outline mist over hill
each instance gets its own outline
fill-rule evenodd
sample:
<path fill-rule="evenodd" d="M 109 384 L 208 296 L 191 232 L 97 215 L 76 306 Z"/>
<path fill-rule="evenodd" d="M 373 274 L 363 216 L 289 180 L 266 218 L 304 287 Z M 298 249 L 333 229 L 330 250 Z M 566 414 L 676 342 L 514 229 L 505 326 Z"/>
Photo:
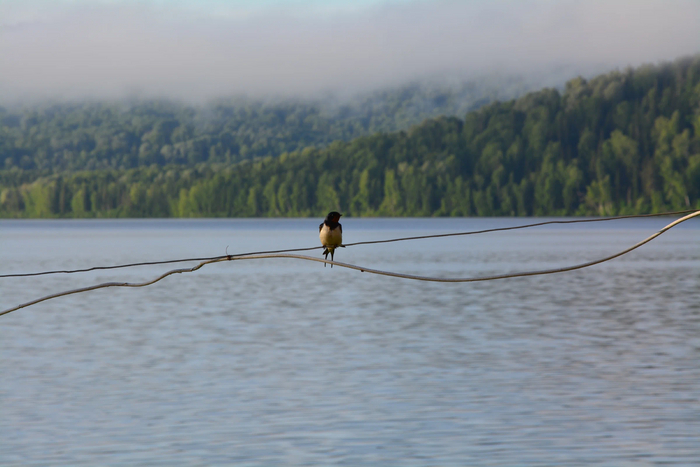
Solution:
<path fill-rule="evenodd" d="M 444 117 L 428 119 L 406 131 L 381 132 L 344 141 L 338 140 L 321 147 L 313 145 L 271 156 L 233 163 L 218 162 L 214 156 L 194 164 L 137 165 L 133 167 L 82 171 L 54 171 L 51 167 L 26 170 L 14 165 L 0 172 L 0 216 L 25 217 L 319 216 L 332 209 L 353 216 L 482 216 L 577 215 L 656 212 L 700 207 L 700 55 L 665 64 L 611 72 L 591 79 L 578 78 L 568 81 L 562 91 L 550 87 L 503 102 L 496 101 L 466 114 L 466 118 Z M 8 127 L 23 129 L 29 137 L 40 133 L 47 126 L 14 120 Z M 171 136 L 179 126 L 170 123 Z"/>
<path fill-rule="evenodd" d="M 349 96 L 447 75 L 474 79 L 488 74 L 528 75 L 563 65 L 588 69 L 602 64 L 606 70 L 656 62 L 698 52 L 700 32 L 700 3 L 695 0 L 517 0 L 462 1 L 446 0 L 196 0 L 54 0 L 0 1 L 0 102 L 11 103 L 77 100 L 116 100 L 130 96 L 148 100 L 165 98 L 200 104 L 220 96 L 245 95 L 255 99 L 276 97 L 305 99 L 342 92 Z"/>
<path fill-rule="evenodd" d="M 322 147 L 336 140 L 346 141 L 369 134 L 405 130 L 429 118 L 440 116 L 463 116 L 469 111 L 496 100 L 508 100 L 540 87 L 544 83 L 562 86 L 565 80 L 559 77 L 568 68 L 543 75 L 488 75 L 473 81 L 450 77 L 406 84 L 351 96 L 328 95 L 316 98 L 280 98 L 256 99 L 243 97 L 214 99 L 205 104 L 197 105 L 170 100 L 139 100 L 46 102 L 29 105 L 0 107 L 0 168 L 10 169 L 37 170 L 45 174 L 57 171 L 114 168 L 125 169 L 150 165 L 214 163 L 232 163 L 261 157 L 274 156 L 312 146 Z"/>

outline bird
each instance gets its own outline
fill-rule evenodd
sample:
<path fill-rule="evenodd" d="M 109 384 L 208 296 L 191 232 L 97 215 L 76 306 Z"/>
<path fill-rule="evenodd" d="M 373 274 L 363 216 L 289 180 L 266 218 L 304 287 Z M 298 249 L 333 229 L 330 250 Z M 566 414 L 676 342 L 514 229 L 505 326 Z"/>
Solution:
<path fill-rule="evenodd" d="M 342 242 L 342 225 L 338 222 L 342 214 L 335 211 L 330 211 L 323 222 L 319 226 L 319 236 L 321 243 L 324 248 L 323 255 L 326 260 L 329 253 L 330 253 L 332 262 L 334 259 L 334 250 L 338 247 L 343 247 Z M 324 262 L 324 268 L 326 265 Z"/>

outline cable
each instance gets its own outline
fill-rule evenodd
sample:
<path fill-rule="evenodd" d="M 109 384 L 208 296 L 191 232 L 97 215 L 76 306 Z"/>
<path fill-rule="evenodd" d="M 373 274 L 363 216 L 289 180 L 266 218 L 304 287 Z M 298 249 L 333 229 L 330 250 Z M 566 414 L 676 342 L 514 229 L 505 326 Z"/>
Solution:
<path fill-rule="evenodd" d="M 368 241 L 345 244 L 345 247 L 396 242 L 401 241 L 471 235 L 504 231 L 516 230 L 546 225 L 597 222 L 634 218 L 655 217 L 676 215 L 694 212 L 694 210 L 679 211 L 650 214 L 628 215 L 602 218 L 567 220 L 546 221 L 516 226 L 453 233 L 406 237 L 392 239 Z M 98 270 L 107 270 L 141 266 L 168 264 L 183 262 L 206 261 L 220 259 L 225 259 L 231 256 L 239 257 L 246 256 L 307 251 L 324 248 L 320 246 L 314 247 L 242 253 L 233 255 L 224 255 L 211 257 L 193 258 L 133 263 L 118 265 L 92 267 L 83 269 L 67 270 L 57 270 L 29 273 L 1 274 L 0 278 L 26 277 L 56 274 L 67 274 L 87 272 Z"/>
<path fill-rule="evenodd" d="M 546 221 L 518 226 L 505 227 L 455 233 L 441 234 L 437 234 L 422 236 L 404 237 L 400 238 L 374 241 L 359 242 L 347 244 L 345 246 L 350 246 L 396 242 L 400 241 L 459 236 L 515 230 L 553 224 L 569 224 L 595 222 L 635 218 L 655 217 L 685 214 L 695 212 L 695 210 L 680 211 L 651 214 L 627 215 L 602 218 L 584 219 L 566 220 Z"/>
<path fill-rule="evenodd" d="M 696 211 L 672 222 L 651 236 L 620 252 L 597 260 L 566 267 L 536 271 L 528 271 L 516 273 L 468 278 L 443 278 L 388 272 L 345 263 L 330 261 L 324 259 L 300 255 L 281 253 L 275 253 L 259 255 L 229 256 L 206 260 L 191 268 L 185 268 L 168 271 L 152 280 L 140 283 L 116 282 L 109 282 L 72 290 L 61 292 L 43 297 L 0 312 L 0 316 L 48 300 L 64 296 L 110 287 L 144 287 L 155 283 L 173 274 L 190 272 L 194 272 L 206 265 L 217 262 L 251 259 L 285 258 L 298 259 L 325 263 L 369 273 L 393 277 L 423 281 L 457 283 L 485 281 L 551 274 L 571 271 L 592 266 L 614 259 L 630 252 L 649 242 L 679 224 L 700 215 L 700 211 Z"/>
<path fill-rule="evenodd" d="M 8 274 L 0 275 L 0 278 L 29 277 L 56 274 L 67 274 L 87 272 L 98 270 L 107 270 L 124 268 L 142 266 L 168 264 L 183 262 L 206 261 L 220 259 L 225 259 L 231 256 L 244 256 L 260 254 L 266 254 L 283 253 L 301 251 L 305 251 L 324 248 L 321 246 L 314 247 L 293 249 L 281 250 L 274 250 L 255 252 L 244 253 L 233 255 L 223 255 L 211 257 L 193 258 L 147 262 L 130 263 L 126 264 L 107 266 L 97 266 L 88 268 L 71 270 L 56 270 L 31 273 L 26 273 Z"/>

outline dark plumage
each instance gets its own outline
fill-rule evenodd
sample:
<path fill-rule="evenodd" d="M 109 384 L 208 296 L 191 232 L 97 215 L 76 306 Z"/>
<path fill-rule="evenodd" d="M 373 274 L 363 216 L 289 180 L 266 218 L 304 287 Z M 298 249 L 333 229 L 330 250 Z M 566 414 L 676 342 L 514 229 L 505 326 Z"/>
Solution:
<path fill-rule="evenodd" d="M 338 247 L 342 247 L 342 225 L 338 222 L 342 214 L 332 211 L 326 217 L 323 223 L 319 224 L 319 237 L 323 246 L 325 247 L 323 252 L 325 260 L 330 252 L 331 255 L 331 260 L 334 261 L 334 250 Z"/>

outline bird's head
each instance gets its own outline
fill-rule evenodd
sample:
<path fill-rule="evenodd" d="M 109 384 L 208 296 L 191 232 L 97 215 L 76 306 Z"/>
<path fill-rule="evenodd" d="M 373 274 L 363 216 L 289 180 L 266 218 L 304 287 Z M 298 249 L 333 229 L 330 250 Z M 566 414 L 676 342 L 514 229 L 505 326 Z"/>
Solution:
<path fill-rule="evenodd" d="M 326 217 L 326 221 L 331 222 L 338 222 L 342 214 L 339 213 L 335 211 L 332 211 L 331 213 L 330 211 Z"/>

